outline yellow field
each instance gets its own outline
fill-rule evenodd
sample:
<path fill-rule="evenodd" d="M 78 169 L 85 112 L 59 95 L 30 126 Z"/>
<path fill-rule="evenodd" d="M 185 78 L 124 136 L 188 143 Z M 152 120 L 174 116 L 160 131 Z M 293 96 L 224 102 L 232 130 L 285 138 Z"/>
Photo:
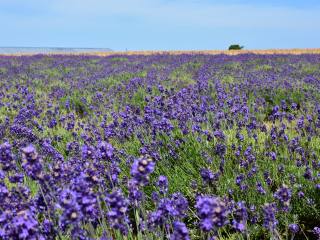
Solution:
<path fill-rule="evenodd" d="M 313 49 L 278 49 L 256 50 L 234 50 L 228 51 L 230 50 L 203 50 L 197 51 L 199 50 L 176 51 L 122 51 L 100 52 L 93 52 L 71 53 L 50 53 L 45 55 L 57 55 L 55 54 L 62 55 L 93 55 L 101 56 L 124 55 L 143 55 L 166 54 L 170 54 L 174 55 L 185 54 L 209 54 L 213 55 L 222 54 L 230 55 L 247 54 L 251 53 L 256 54 L 293 54 L 297 55 L 302 54 L 320 54 L 320 48 L 315 48 Z M 0 56 L 22 56 L 35 55 L 32 53 L 21 53 L 17 54 L 0 54 Z"/>
<path fill-rule="evenodd" d="M 242 54 L 252 53 L 257 54 L 320 54 L 320 48 L 315 48 L 317 49 L 280 49 L 258 50 L 231 50 L 233 51 L 225 50 L 212 50 L 190 51 L 135 51 L 119 52 L 101 53 L 97 53 L 95 54 L 103 56 L 114 55 L 123 55 L 121 54 L 130 55 L 142 55 L 163 54 L 171 54 L 175 55 L 182 54 L 210 54 L 214 55 L 219 54 L 233 55 Z"/>

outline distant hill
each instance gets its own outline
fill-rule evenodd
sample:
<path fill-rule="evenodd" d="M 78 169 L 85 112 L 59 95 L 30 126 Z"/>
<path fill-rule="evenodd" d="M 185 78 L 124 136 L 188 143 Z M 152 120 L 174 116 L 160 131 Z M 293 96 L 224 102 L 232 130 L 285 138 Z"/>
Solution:
<path fill-rule="evenodd" d="M 69 53 L 85 53 L 104 52 L 112 52 L 112 50 L 108 48 L 73 48 L 53 47 L 0 47 L 0 54 L 40 54 Z"/>

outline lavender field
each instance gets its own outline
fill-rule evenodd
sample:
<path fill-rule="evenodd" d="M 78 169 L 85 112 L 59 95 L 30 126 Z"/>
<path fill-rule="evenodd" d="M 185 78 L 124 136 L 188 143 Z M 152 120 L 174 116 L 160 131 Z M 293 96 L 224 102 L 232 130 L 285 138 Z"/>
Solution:
<path fill-rule="evenodd" d="M 279 54 L 266 55 L 242 54 L 233 56 L 196 54 L 156 54 L 147 56 L 137 55 L 91 56 L 45 55 L 0 57 L 0 239 L 64 239 L 139 240 L 165 239 L 176 240 L 199 239 L 209 240 L 246 239 L 320 239 L 320 54 L 291 55 Z"/>

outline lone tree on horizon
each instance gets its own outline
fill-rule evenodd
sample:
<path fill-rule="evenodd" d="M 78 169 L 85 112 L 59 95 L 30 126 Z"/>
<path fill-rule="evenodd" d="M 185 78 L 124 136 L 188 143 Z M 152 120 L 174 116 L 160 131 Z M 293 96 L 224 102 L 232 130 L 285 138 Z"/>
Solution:
<path fill-rule="evenodd" d="M 244 46 L 240 46 L 239 44 L 233 44 L 229 46 L 228 50 L 240 50 L 244 48 Z"/>

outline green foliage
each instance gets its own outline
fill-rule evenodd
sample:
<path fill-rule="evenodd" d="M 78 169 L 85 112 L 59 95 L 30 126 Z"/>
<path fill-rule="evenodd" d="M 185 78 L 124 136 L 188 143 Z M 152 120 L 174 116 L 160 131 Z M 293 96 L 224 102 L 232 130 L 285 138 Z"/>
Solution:
<path fill-rule="evenodd" d="M 60 101 L 61 104 L 60 104 L 62 108 L 66 109 L 68 111 L 74 111 L 78 117 L 82 118 L 86 115 L 91 112 L 90 108 L 89 107 L 90 102 L 90 98 L 84 94 L 79 90 L 74 92 L 68 96 L 63 97 Z M 67 107 L 67 103 L 69 103 L 69 108 Z"/>
<path fill-rule="evenodd" d="M 234 83 L 235 80 L 233 76 L 229 75 L 224 76 L 221 80 L 221 83 L 230 84 Z"/>
<path fill-rule="evenodd" d="M 1 67 L 0 70 L 0 75 L 3 74 L 5 74 L 7 72 L 7 68 Z"/>
<path fill-rule="evenodd" d="M 256 68 L 258 71 L 269 71 L 273 69 L 273 67 L 267 64 L 260 64 L 262 65 L 257 65 Z"/>
<path fill-rule="evenodd" d="M 171 73 L 167 83 L 168 86 L 172 86 L 172 85 L 179 88 L 185 87 L 192 84 L 195 84 L 196 82 L 193 75 L 194 73 L 194 71 L 196 71 L 201 67 L 202 63 L 200 62 L 189 62 L 187 63 L 181 65 L 181 66 L 177 68 Z"/>
<path fill-rule="evenodd" d="M 132 97 L 131 102 L 133 105 L 139 107 L 140 109 L 144 109 L 145 105 L 146 105 L 145 98 L 147 94 L 144 88 L 141 87 L 137 89 L 137 90 Z"/>
<path fill-rule="evenodd" d="M 228 50 L 240 50 L 244 48 L 244 46 L 241 46 L 237 44 L 233 44 L 229 46 Z"/>
<path fill-rule="evenodd" d="M 109 59 L 109 61 L 114 63 L 121 62 L 128 62 L 128 58 L 124 57 L 113 57 Z"/>
<path fill-rule="evenodd" d="M 320 66 L 318 63 L 317 65 L 311 64 L 304 64 L 301 68 L 302 74 L 307 74 L 307 75 L 315 73 L 320 71 Z"/>

